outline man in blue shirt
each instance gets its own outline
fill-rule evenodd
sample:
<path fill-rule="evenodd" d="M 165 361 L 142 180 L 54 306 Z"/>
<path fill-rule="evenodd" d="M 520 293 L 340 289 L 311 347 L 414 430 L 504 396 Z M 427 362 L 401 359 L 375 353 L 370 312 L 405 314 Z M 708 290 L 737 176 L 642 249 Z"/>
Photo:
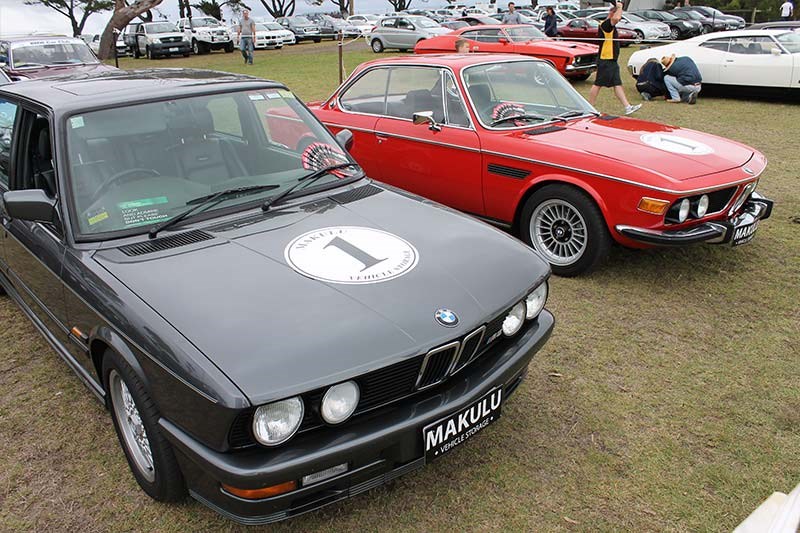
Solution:
<path fill-rule="evenodd" d="M 701 86 L 702 78 L 698 68 L 691 58 L 683 56 L 677 58 L 674 54 L 670 56 L 665 56 L 661 58 L 661 62 L 664 68 L 664 81 L 670 96 L 668 102 L 675 103 L 687 102 L 691 105 L 696 103 L 698 94 L 701 90 Z"/>
<path fill-rule="evenodd" d="M 502 24 L 523 24 L 519 13 L 517 13 L 514 2 L 508 2 L 508 12 L 504 15 L 502 20 Z"/>

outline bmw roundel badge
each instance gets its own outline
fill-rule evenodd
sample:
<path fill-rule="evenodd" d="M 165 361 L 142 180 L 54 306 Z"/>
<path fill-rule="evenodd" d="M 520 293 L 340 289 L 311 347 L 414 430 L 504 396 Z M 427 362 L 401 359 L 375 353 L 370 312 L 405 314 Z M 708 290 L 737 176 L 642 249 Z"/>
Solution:
<path fill-rule="evenodd" d="M 448 309 L 438 309 L 435 313 L 435 318 L 438 323 L 443 326 L 448 327 L 454 327 L 458 324 L 459 320 L 456 314 L 452 311 Z"/>

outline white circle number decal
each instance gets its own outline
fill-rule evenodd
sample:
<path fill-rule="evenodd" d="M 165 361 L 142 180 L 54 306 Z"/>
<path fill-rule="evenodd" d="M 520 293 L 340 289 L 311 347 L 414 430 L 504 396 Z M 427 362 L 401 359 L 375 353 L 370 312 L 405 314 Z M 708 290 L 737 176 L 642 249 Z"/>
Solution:
<path fill-rule="evenodd" d="M 361 284 L 376 283 L 391 280 L 403 275 L 412 270 L 418 263 L 418 253 L 414 246 L 400 237 L 380 230 L 363 227 L 344 226 L 323 228 L 306 233 L 296 238 L 286 247 L 284 255 L 287 262 L 293 269 L 305 276 L 327 282 L 346 284 Z"/>
<path fill-rule="evenodd" d="M 640 138 L 642 142 L 655 148 L 674 153 L 685 155 L 706 155 L 715 152 L 711 147 L 699 141 L 676 135 L 653 133 L 643 134 Z"/>

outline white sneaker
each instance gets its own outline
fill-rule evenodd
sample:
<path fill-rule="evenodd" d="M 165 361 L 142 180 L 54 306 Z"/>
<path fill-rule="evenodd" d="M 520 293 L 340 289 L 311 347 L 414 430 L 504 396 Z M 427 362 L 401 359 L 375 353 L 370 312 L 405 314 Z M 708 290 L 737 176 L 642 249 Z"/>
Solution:
<path fill-rule="evenodd" d="M 634 105 L 628 105 L 625 109 L 625 115 L 630 115 L 638 110 L 642 107 L 642 104 L 638 104 Z"/>

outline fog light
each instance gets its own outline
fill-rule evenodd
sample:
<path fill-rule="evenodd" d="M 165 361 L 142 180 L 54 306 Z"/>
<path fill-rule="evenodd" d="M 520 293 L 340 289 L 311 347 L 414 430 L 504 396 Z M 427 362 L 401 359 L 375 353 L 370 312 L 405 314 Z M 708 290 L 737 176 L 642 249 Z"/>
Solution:
<path fill-rule="evenodd" d="M 514 305 L 505 318 L 502 325 L 502 331 L 504 335 L 510 337 L 519 332 L 522 327 L 526 313 L 526 305 L 524 301 L 522 301 Z"/>
<path fill-rule="evenodd" d="M 704 194 L 698 200 L 694 211 L 694 216 L 697 218 L 701 218 L 705 216 L 708 210 L 709 204 L 709 197 Z"/>
<path fill-rule="evenodd" d="M 234 495 L 245 499 L 256 500 L 275 496 L 295 490 L 297 487 L 297 481 L 289 481 L 283 483 L 257 489 L 241 489 L 225 484 L 221 484 L 224 490 Z"/>
<path fill-rule="evenodd" d="M 688 217 L 690 211 L 691 205 L 690 201 L 688 199 L 684 199 L 680 202 L 679 207 L 678 218 L 678 222 L 681 223 L 685 222 Z"/>
<path fill-rule="evenodd" d="M 654 198 L 643 197 L 639 202 L 638 206 L 638 210 L 655 215 L 663 215 L 671 203 L 665 200 L 654 199 Z"/>
<path fill-rule="evenodd" d="M 343 463 L 302 477 L 302 486 L 307 486 L 327 480 L 348 471 L 348 463 Z"/>

